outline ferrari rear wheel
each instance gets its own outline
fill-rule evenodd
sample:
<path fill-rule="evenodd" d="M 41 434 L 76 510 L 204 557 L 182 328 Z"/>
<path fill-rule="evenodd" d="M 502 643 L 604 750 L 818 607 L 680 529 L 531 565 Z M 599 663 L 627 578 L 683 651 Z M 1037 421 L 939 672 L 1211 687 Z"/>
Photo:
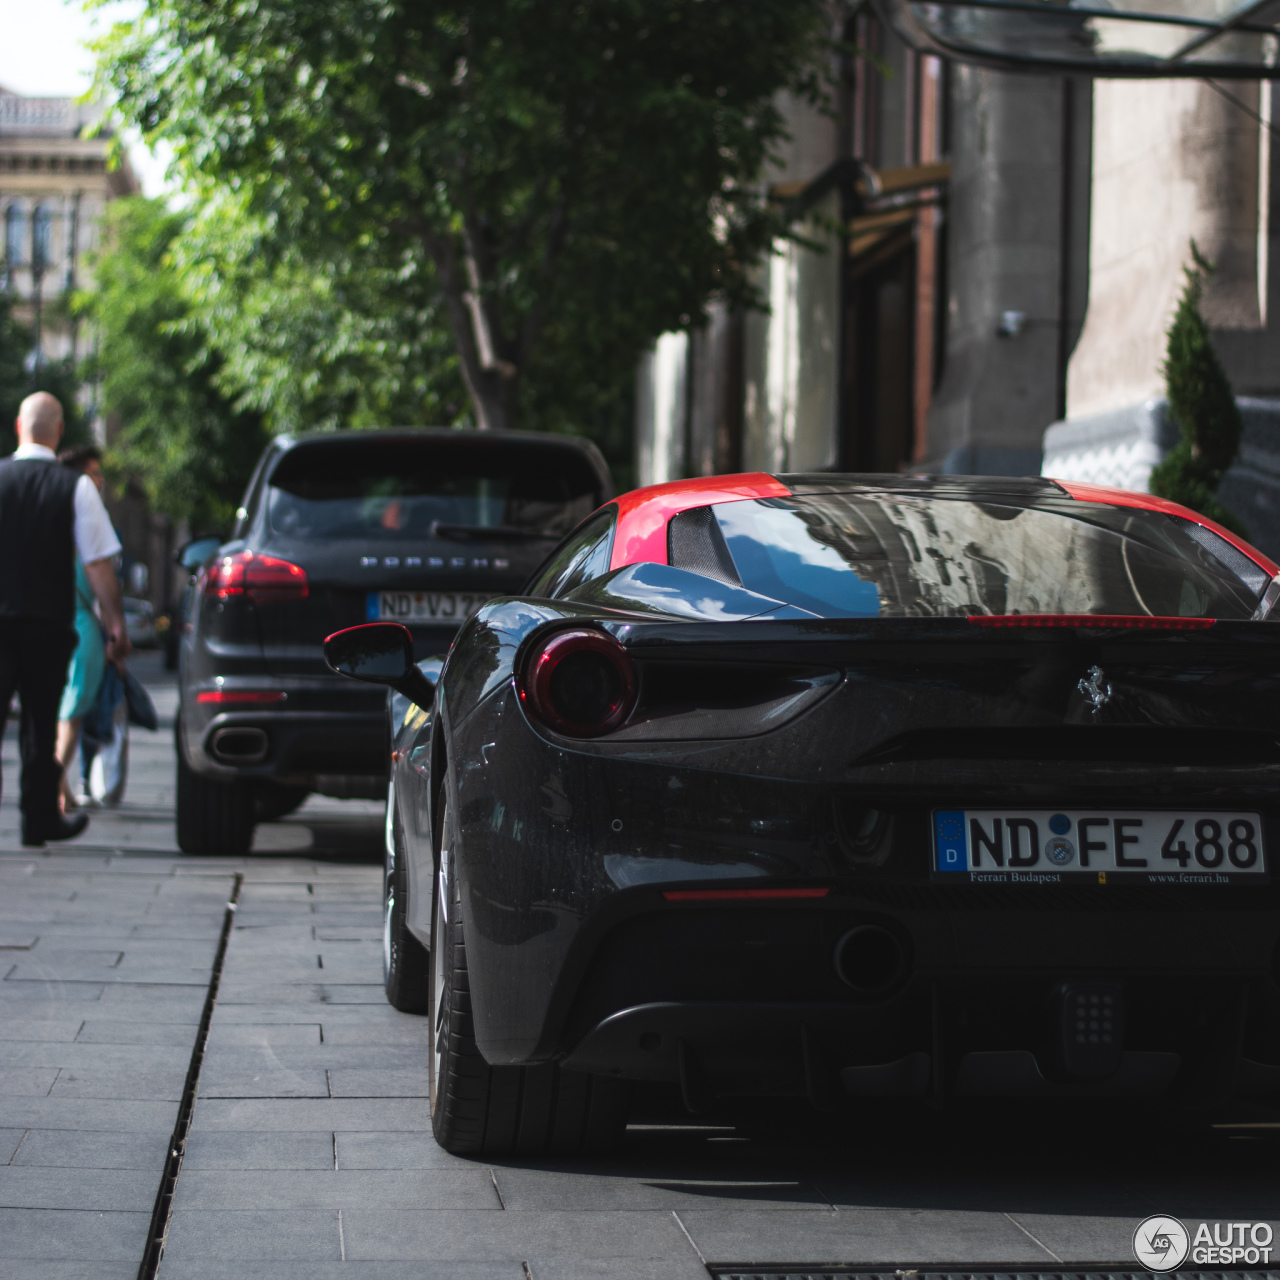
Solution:
<path fill-rule="evenodd" d="M 475 1042 L 460 894 L 452 863 L 453 834 L 447 804 L 444 811 L 431 949 L 431 1004 L 430 1101 L 433 1129 L 437 1142 L 451 1153 L 498 1155 L 569 1155 L 605 1151 L 615 1145 L 625 1128 L 626 1100 L 624 1083 L 562 1070 L 554 1063 L 533 1067 L 489 1067 Z"/>
<path fill-rule="evenodd" d="M 388 796 L 384 893 L 383 960 L 384 988 L 388 1002 L 395 1008 L 405 1013 L 426 1014 L 430 1009 L 431 967 L 427 950 L 408 929 L 406 921 L 408 902 L 405 840 L 392 788 Z"/>

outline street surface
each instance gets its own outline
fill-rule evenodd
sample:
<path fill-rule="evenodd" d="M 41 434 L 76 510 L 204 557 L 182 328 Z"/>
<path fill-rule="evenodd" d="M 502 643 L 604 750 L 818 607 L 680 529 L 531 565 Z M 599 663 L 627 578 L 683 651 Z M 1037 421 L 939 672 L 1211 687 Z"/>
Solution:
<path fill-rule="evenodd" d="M 996 1106 L 970 1115 L 888 1114 L 842 1124 L 799 1112 L 632 1125 L 622 1152 L 607 1159 L 539 1163 L 451 1158 L 432 1141 L 427 1101 L 427 1021 L 393 1011 L 382 998 L 380 963 L 380 804 L 313 799 L 285 821 L 261 827 L 248 860 L 181 857 L 172 841 L 174 683 L 150 653 L 134 660 L 162 712 L 161 732 L 133 731 L 128 795 L 117 811 L 95 811 L 88 834 L 72 846 L 23 852 L 18 837 L 16 744 L 12 725 L 3 741 L 4 795 L 0 808 L 0 1276 L 7 1280 L 129 1280 L 138 1275 L 231 894 L 242 879 L 160 1272 L 164 1280 L 394 1278 L 429 1280 L 694 1280 L 719 1264 L 856 1264 L 866 1267 L 1015 1265 L 1043 1272 L 1065 1266 L 1134 1265 L 1129 1240 L 1138 1221 L 1155 1212 L 1238 1221 L 1277 1217 L 1280 1132 L 1266 1113 L 1233 1113 L 1226 1128 L 1144 1113 L 1128 1124 L 1076 1114 L 1058 1122 Z"/>

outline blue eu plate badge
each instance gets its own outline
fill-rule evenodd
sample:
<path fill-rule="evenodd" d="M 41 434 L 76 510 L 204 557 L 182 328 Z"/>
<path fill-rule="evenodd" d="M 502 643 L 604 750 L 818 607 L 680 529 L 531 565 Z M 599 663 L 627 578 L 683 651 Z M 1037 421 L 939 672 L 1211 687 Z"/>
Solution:
<path fill-rule="evenodd" d="M 963 811 L 939 811 L 934 811 L 935 864 L 937 872 L 966 872 L 968 868 L 968 854 Z"/>

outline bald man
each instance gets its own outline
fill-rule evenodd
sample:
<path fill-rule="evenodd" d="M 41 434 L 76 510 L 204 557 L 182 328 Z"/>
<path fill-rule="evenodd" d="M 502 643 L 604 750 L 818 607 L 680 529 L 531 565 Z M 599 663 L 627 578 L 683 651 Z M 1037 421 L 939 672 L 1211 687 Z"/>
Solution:
<path fill-rule="evenodd" d="M 92 479 L 58 464 L 55 452 L 65 429 L 60 401 L 41 391 L 23 400 L 16 423 L 19 446 L 11 457 L 0 462 L 0 731 L 16 688 L 22 701 L 20 726 L 22 843 L 28 847 L 76 837 L 87 827 L 87 815 L 61 816 L 57 802 L 62 769 L 55 755 L 57 712 L 71 654 L 75 646 L 75 556 L 78 551 L 100 606 L 108 661 L 122 663 L 130 650 L 113 558 L 122 549 Z"/>

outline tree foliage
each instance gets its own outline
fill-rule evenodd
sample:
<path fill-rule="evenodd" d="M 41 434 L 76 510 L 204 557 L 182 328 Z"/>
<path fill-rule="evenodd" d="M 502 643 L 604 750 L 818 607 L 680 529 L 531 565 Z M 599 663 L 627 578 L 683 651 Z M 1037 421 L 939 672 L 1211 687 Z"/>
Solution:
<path fill-rule="evenodd" d="M 659 333 L 698 320 L 711 293 L 746 296 L 742 270 L 768 243 L 776 227 L 753 182 L 784 124 L 772 100 L 781 87 L 817 94 L 812 72 L 827 6 L 813 0 L 490 0 L 485 5 L 415 4 L 405 0 L 148 0 L 136 22 L 117 28 L 104 49 L 103 74 L 126 116 L 150 139 L 171 142 L 181 171 L 196 189 L 232 191 L 244 211 L 272 229 L 261 245 L 264 274 L 324 262 L 331 272 L 320 311 L 340 303 L 349 261 L 373 262 L 417 310 L 434 293 L 479 424 L 498 427 L 523 423 L 582 430 L 594 415 L 613 413 L 640 350 Z"/>
<path fill-rule="evenodd" d="M 1243 426 L 1229 382 L 1216 353 L 1199 307 L 1206 278 L 1213 268 L 1192 241 L 1192 265 L 1184 269 L 1185 285 L 1168 332 L 1166 357 L 1160 370 L 1166 381 L 1169 408 L 1182 436 L 1168 456 L 1152 471 L 1150 492 L 1188 507 L 1243 536 L 1248 536 L 1242 522 L 1217 499 L 1217 487 L 1238 452 Z"/>
<path fill-rule="evenodd" d="M 9 454 L 16 445 L 14 424 L 21 401 L 30 391 L 30 379 L 23 363 L 31 347 L 31 333 L 13 317 L 13 295 L 0 290 L 0 454 Z"/>
<path fill-rule="evenodd" d="M 111 202 L 106 209 L 102 248 L 93 264 L 97 287 L 82 303 L 99 332 L 99 346 L 90 371 L 100 380 L 103 410 L 120 424 L 106 461 L 114 469 L 139 479 L 154 509 L 176 518 L 187 518 L 199 530 L 228 527 L 252 468 L 267 438 L 259 414 L 237 408 L 218 386 L 222 363 L 191 303 L 170 251 L 190 215 L 170 212 L 161 201 L 132 197 Z"/>
<path fill-rule="evenodd" d="M 210 341 L 224 361 L 217 383 L 241 407 L 259 412 L 273 432 L 395 425 L 446 425 L 465 420 L 469 407 L 429 269 L 409 260 L 394 272 L 359 250 L 311 259 L 296 246 L 274 244 L 271 221 L 247 212 L 237 197 L 224 192 L 205 202 L 172 249 L 174 261 Z"/>
<path fill-rule="evenodd" d="M 15 420 L 22 400 L 34 390 L 48 391 L 59 399 L 63 406 L 65 429 L 64 441 L 68 444 L 87 443 L 90 438 L 88 423 L 80 400 L 81 384 L 75 360 L 69 356 L 56 361 L 43 360 L 34 379 L 28 367 L 33 347 L 33 332 L 13 314 L 15 296 L 6 292 L 0 292 L 0 455 L 6 456 L 16 448 Z M 65 302 L 61 300 L 45 311 L 46 320 L 53 318 L 64 324 L 71 321 Z"/>

